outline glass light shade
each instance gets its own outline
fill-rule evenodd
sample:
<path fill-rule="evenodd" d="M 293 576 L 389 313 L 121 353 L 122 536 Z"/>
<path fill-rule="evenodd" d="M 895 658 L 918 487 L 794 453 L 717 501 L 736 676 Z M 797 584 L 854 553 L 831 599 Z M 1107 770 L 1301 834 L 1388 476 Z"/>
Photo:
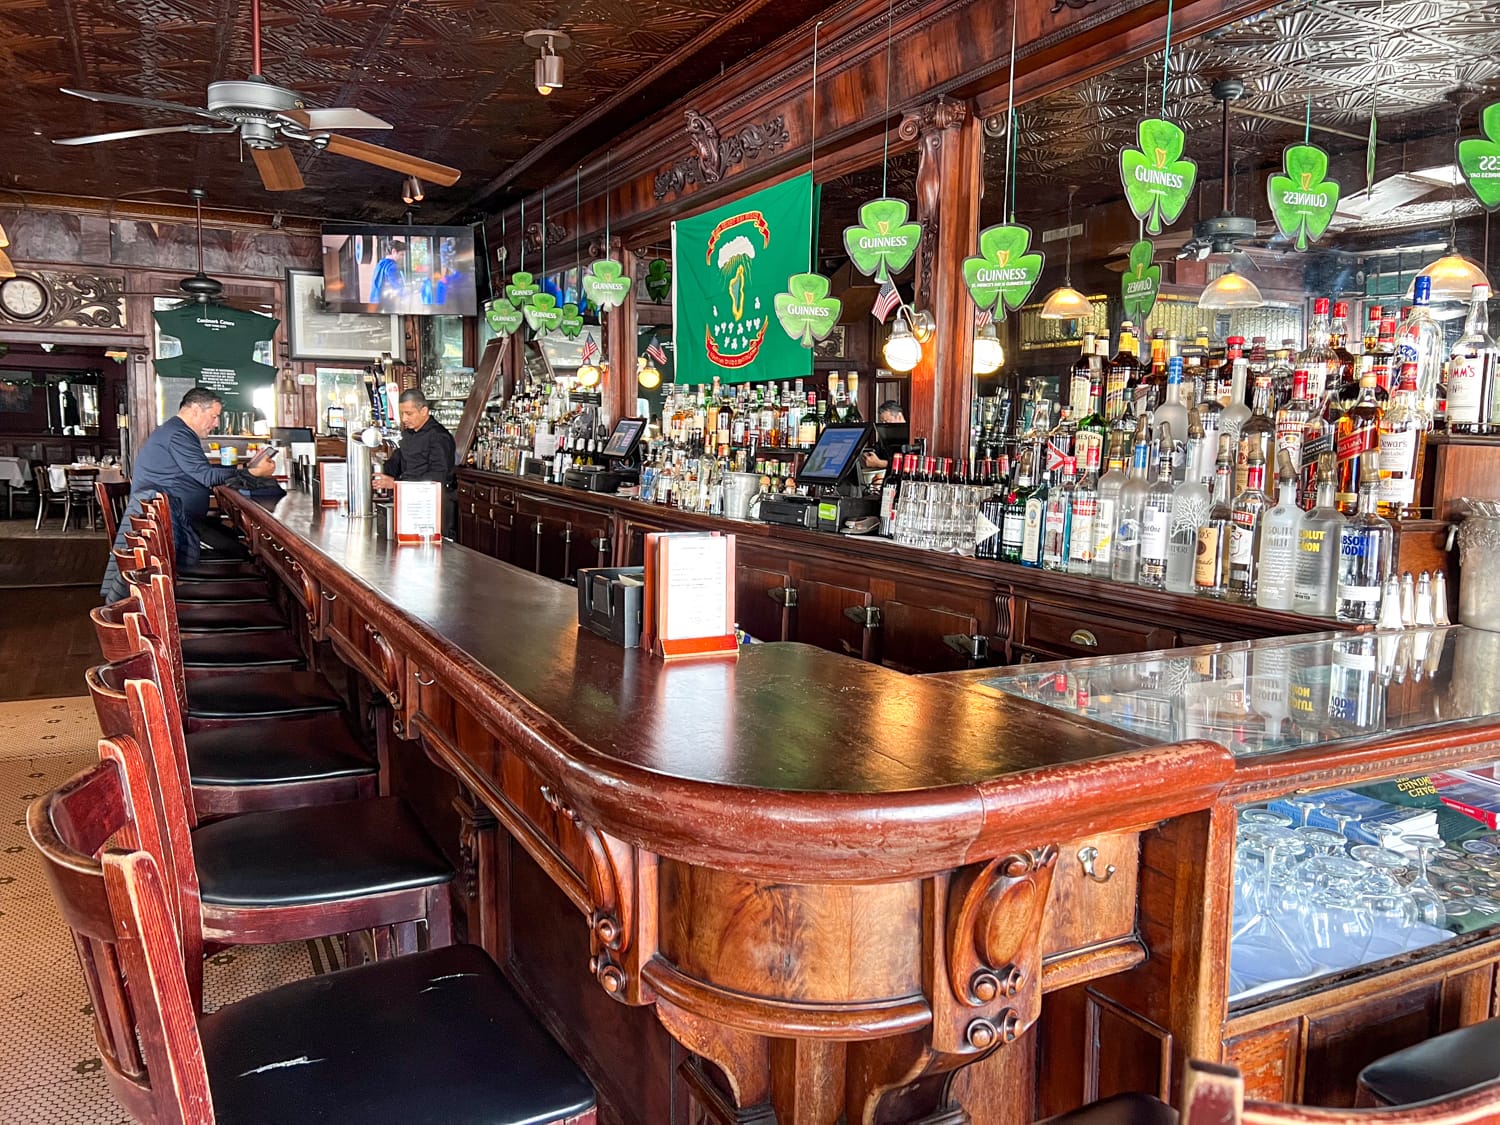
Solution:
<path fill-rule="evenodd" d="M 599 385 L 601 374 L 599 367 L 591 363 L 581 365 L 577 370 L 577 378 L 580 386 L 590 388 Z"/>
<path fill-rule="evenodd" d="M 651 364 L 642 362 L 638 370 L 638 385 L 644 389 L 651 390 L 660 386 L 661 380 L 661 374 L 658 368 Z"/>
<path fill-rule="evenodd" d="M 4 225 L 0 225 L 0 249 L 2 249 L 9 246 L 10 242 L 3 226 Z"/>
<path fill-rule="evenodd" d="M 1264 304 L 1264 300 L 1258 288 L 1250 280 L 1230 269 L 1206 287 L 1200 296 L 1197 307 L 1210 310 L 1223 310 L 1258 307 Z"/>
<path fill-rule="evenodd" d="M 1069 285 L 1065 284 L 1051 292 L 1045 300 L 1039 316 L 1044 319 L 1069 320 L 1090 318 L 1092 314 L 1092 305 L 1084 295 Z"/>
<path fill-rule="evenodd" d="M 1488 285 L 1489 281 L 1482 268 L 1468 258 L 1458 254 L 1452 246 L 1447 253 L 1424 268 L 1416 275 L 1431 278 L 1431 299 L 1435 302 L 1469 303 L 1474 285 Z"/>
<path fill-rule="evenodd" d="M 997 338 L 994 326 L 990 324 L 985 326 L 975 337 L 973 348 L 973 372 L 977 375 L 989 375 L 998 370 L 1004 363 L 1004 354 L 1003 347 Z"/>
<path fill-rule="evenodd" d="M 888 365 L 893 371 L 903 373 L 912 371 L 922 359 L 922 344 L 912 332 L 904 316 L 898 315 L 891 334 L 883 346 L 883 355 Z"/>
<path fill-rule="evenodd" d="M 12 263 L 7 254 L 2 250 L 0 250 L 0 278 L 8 278 L 16 276 L 16 272 Z"/>

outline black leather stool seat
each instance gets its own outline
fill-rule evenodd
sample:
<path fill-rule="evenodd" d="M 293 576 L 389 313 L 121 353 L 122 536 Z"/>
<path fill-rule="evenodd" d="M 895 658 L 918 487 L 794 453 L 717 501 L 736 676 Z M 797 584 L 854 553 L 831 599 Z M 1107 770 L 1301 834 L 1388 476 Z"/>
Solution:
<path fill-rule="evenodd" d="M 300 716 L 341 710 L 344 704 L 340 697 L 317 673 L 293 671 L 266 671 L 257 673 L 229 673 L 198 676 L 187 682 L 187 715 L 194 719 L 263 719 Z"/>
<path fill-rule="evenodd" d="M 178 624 L 180 632 L 244 632 L 281 631 L 287 628 L 287 621 L 271 603 L 256 602 L 243 605 L 192 604 L 178 607 Z"/>
<path fill-rule="evenodd" d="M 215 1116 L 220 1125 L 311 1122 L 387 1125 L 538 1125 L 574 1117 L 596 1104 L 591 1083 L 526 1008 L 487 955 L 473 945 L 453 945 L 295 982 L 223 1007 L 199 1023 Z"/>
<path fill-rule="evenodd" d="M 443 884 L 452 880 L 453 870 L 402 799 L 387 797 L 312 807 L 241 814 L 202 826 L 193 833 L 192 842 L 203 904 L 240 908 L 302 906 Z M 407 1016 L 393 1005 L 389 1018 L 402 1022 Z M 296 1120 L 317 1119 L 304 1115 Z"/>
<path fill-rule="evenodd" d="M 240 786 L 301 782 L 370 775 L 378 771 L 378 761 L 358 741 L 338 714 L 325 714 L 306 718 L 276 721 L 273 729 L 247 723 L 187 733 L 186 746 L 190 779 L 195 785 Z"/>
<path fill-rule="evenodd" d="M 1075 1111 L 1046 1119 L 1038 1125 L 1177 1125 L 1178 1115 L 1176 1111 L 1154 1097 L 1138 1093 L 1124 1093 L 1092 1103 Z"/>
<path fill-rule="evenodd" d="M 243 604 L 267 602 L 270 598 L 270 589 L 264 578 L 238 578 L 194 582 L 179 585 L 175 590 L 175 599 L 179 605 L 208 603 L 213 604 Z"/>
<path fill-rule="evenodd" d="M 305 667 L 305 658 L 293 637 L 283 632 L 258 633 L 199 633 L 182 637 L 183 664 L 186 669 L 244 669 L 277 668 L 300 669 Z"/>
<path fill-rule="evenodd" d="M 1406 1105 L 1448 1096 L 1475 1086 L 1500 1080 L 1500 1019 L 1492 1019 L 1434 1037 L 1382 1058 L 1364 1068 L 1358 1082 L 1380 1101 L 1388 1105 Z"/>
<path fill-rule="evenodd" d="M 200 557 L 199 563 L 191 567 L 179 566 L 175 576 L 180 583 L 227 580 L 242 578 L 259 578 L 264 576 L 252 562 L 240 559 L 221 557 L 206 560 Z"/>

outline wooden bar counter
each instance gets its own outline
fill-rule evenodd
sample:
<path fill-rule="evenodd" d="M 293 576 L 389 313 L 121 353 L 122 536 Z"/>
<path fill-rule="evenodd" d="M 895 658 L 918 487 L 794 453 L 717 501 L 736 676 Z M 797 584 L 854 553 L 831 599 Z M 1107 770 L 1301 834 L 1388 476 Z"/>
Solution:
<path fill-rule="evenodd" d="M 1029 1121 L 1032 1107 L 1030 1035 L 1044 992 L 1129 968 L 1145 956 L 1135 920 L 1138 831 L 1210 803 L 1233 769 L 1228 752 L 1204 740 L 1166 746 L 1054 714 L 1028 701 L 1001 698 L 796 644 L 746 646 L 738 660 L 667 665 L 578 629 L 575 590 L 457 546 L 402 547 L 296 493 L 271 508 L 224 496 L 268 567 L 286 581 L 312 632 L 375 689 L 399 738 L 391 749 L 393 787 L 412 798 L 461 864 L 459 912 L 595 1077 L 609 1118 L 624 1121 L 910 1121 L 967 1109 L 975 1121 Z M 981 1080 L 954 1083 L 952 1073 L 978 1061 Z"/>

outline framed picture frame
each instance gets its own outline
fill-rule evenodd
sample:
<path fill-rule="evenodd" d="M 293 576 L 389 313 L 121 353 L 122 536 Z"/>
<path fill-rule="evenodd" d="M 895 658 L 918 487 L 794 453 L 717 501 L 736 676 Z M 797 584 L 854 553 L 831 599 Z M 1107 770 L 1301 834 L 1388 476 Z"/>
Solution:
<path fill-rule="evenodd" d="M 828 337 L 815 343 L 813 351 L 815 359 L 841 359 L 846 358 L 847 335 L 847 327 L 843 325 L 835 325 Z"/>
<path fill-rule="evenodd" d="M 317 271 L 288 269 L 286 273 L 287 298 L 286 303 L 287 336 L 292 359 L 309 359 L 374 361 L 385 352 L 402 359 L 403 341 L 399 315 L 340 313 L 328 310 L 323 301 L 324 277 Z"/>

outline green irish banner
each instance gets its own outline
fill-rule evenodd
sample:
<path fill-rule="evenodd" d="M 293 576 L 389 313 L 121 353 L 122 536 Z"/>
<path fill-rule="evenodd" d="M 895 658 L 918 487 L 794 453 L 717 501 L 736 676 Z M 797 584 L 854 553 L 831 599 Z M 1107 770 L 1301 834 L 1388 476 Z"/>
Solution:
<path fill-rule="evenodd" d="M 809 272 L 812 221 L 811 176 L 804 175 L 761 191 L 714 210 L 673 224 L 673 261 L 676 380 L 679 384 L 709 383 L 715 376 L 727 382 L 806 377 L 811 374 L 811 353 L 796 339 L 774 328 L 776 295 L 787 290 L 790 277 Z"/>

